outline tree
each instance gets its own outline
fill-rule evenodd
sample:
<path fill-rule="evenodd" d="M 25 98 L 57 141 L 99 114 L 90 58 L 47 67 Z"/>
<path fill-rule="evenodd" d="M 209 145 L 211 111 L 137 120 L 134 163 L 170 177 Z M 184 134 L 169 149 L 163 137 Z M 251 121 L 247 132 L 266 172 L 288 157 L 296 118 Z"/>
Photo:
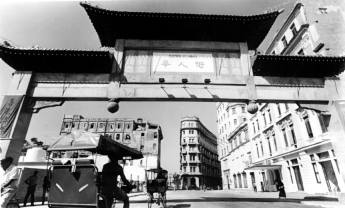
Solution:
<path fill-rule="evenodd" d="M 34 137 L 30 139 L 33 144 L 33 146 L 39 146 L 39 147 L 43 146 L 43 142 L 42 141 L 38 141 L 38 139 Z"/>
<path fill-rule="evenodd" d="M 179 174 L 178 173 L 174 173 L 173 176 L 173 182 L 175 186 L 175 190 L 178 189 L 181 181 L 181 178 Z"/>

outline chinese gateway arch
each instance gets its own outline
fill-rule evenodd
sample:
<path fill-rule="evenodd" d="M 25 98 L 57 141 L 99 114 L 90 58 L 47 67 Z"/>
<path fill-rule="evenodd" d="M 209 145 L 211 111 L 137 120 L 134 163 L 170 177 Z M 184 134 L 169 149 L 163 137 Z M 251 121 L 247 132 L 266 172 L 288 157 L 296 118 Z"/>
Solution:
<path fill-rule="evenodd" d="M 110 111 L 116 111 L 119 101 L 196 101 L 219 102 L 243 102 L 250 103 L 248 111 L 255 111 L 255 102 L 297 102 L 307 104 L 324 104 L 332 114 L 335 136 L 335 149 L 344 170 L 345 158 L 343 137 L 345 124 L 344 117 L 345 83 L 337 76 L 344 71 L 345 57 L 286 56 L 276 55 L 251 55 L 258 47 L 270 29 L 280 12 L 278 11 L 263 14 L 247 16 L 170 13 L 135 12 L 115 11 L 104 9 L 85 3 L 81 3 L 89 17 L 98 35 L 102 48 L 95 50 L 71 50 L 24 48 L 17 48 L 5 41 L 0 47 L 0 58 L 15 70 L 9 89 L 5 96 L 1 109 L 1 127 L 0 131 L 2 154 L 18 158 L 29 126 L 32 114 L 38 112 L 42 108 L 60 105 L 69 100 L 95 100 L 110 101 L 108 106 Z"/>

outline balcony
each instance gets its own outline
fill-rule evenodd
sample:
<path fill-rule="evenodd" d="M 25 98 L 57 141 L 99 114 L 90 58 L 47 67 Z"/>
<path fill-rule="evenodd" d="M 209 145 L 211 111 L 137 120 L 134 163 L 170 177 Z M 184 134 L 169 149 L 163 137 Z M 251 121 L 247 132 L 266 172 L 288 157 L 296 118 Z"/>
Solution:
<path fill-rule="evenodd" d="M 188 160 L 189 163 L 198 163 L 202 162 L 198 159 L 194 159 L 196 160 Z"/>
<path fill-rule="evenodd" d="M 190 148 L 189 153 L 199 153 L 199 150 L 197 149 L 191 149 Z"/>

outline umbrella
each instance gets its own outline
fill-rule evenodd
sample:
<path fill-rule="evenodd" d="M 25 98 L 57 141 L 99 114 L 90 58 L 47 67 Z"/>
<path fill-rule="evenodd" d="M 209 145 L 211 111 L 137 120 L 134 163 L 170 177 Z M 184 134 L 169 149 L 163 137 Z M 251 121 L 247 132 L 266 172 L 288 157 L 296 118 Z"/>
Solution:
<path fill-rule="evenodd" d="M 89 132 L 78 130 L 74 130 L 69 134 L 61 136 L 58 140 L 49 147 L 47 151 L 49 152 L 54 151 L 66 151 L 81 150 L 85 150 L 98 153 L 104 155 L 114 155 L 120 158 L 137 159 L 143 158 L 142 153 L 134 149 L 122 144 L 115 141 L 110 138 L 110 136 L 104 136 Z"/>

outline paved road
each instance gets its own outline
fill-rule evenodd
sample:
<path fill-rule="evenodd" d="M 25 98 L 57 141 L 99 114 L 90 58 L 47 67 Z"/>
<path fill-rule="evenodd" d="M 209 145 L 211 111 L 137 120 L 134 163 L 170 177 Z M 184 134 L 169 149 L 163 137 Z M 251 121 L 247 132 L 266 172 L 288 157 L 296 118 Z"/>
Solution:
<path fill-rule="evenodd" d="M 326 198 L 326 203 L 323 199 L 322 196 L 309 195 L 302 193 L 287 193 L 287 199 L 281 200 L 277 198 L 278 192 L 273 192 L 257 193 L 245 191 L 205 191 L 207 192 L 199 191 L 169 191 L 167 194 L 169 208 L 229 208 L 227 207 L 236 208 L 301 208 L 322 208 L 317 205 L 329 205 L 325 207 L 340 207 L 337 202 L 334 201 L 328 202 L 333 199 Z M 147 207 L 146 194 L 134 193 L 130 194 L 131 208 L 138 208 Z M 118 208 L 122 208 L 122 203 L 117 203 L 115 207 Z M 46 204 L 45 206 L 35 206 L 35 208 L 49 208 Z M 305 205 L 304 202 L 313 202 L 312 205 Z M 156 205 L 151 208 L 160 207 L 161 206 Z"/>

